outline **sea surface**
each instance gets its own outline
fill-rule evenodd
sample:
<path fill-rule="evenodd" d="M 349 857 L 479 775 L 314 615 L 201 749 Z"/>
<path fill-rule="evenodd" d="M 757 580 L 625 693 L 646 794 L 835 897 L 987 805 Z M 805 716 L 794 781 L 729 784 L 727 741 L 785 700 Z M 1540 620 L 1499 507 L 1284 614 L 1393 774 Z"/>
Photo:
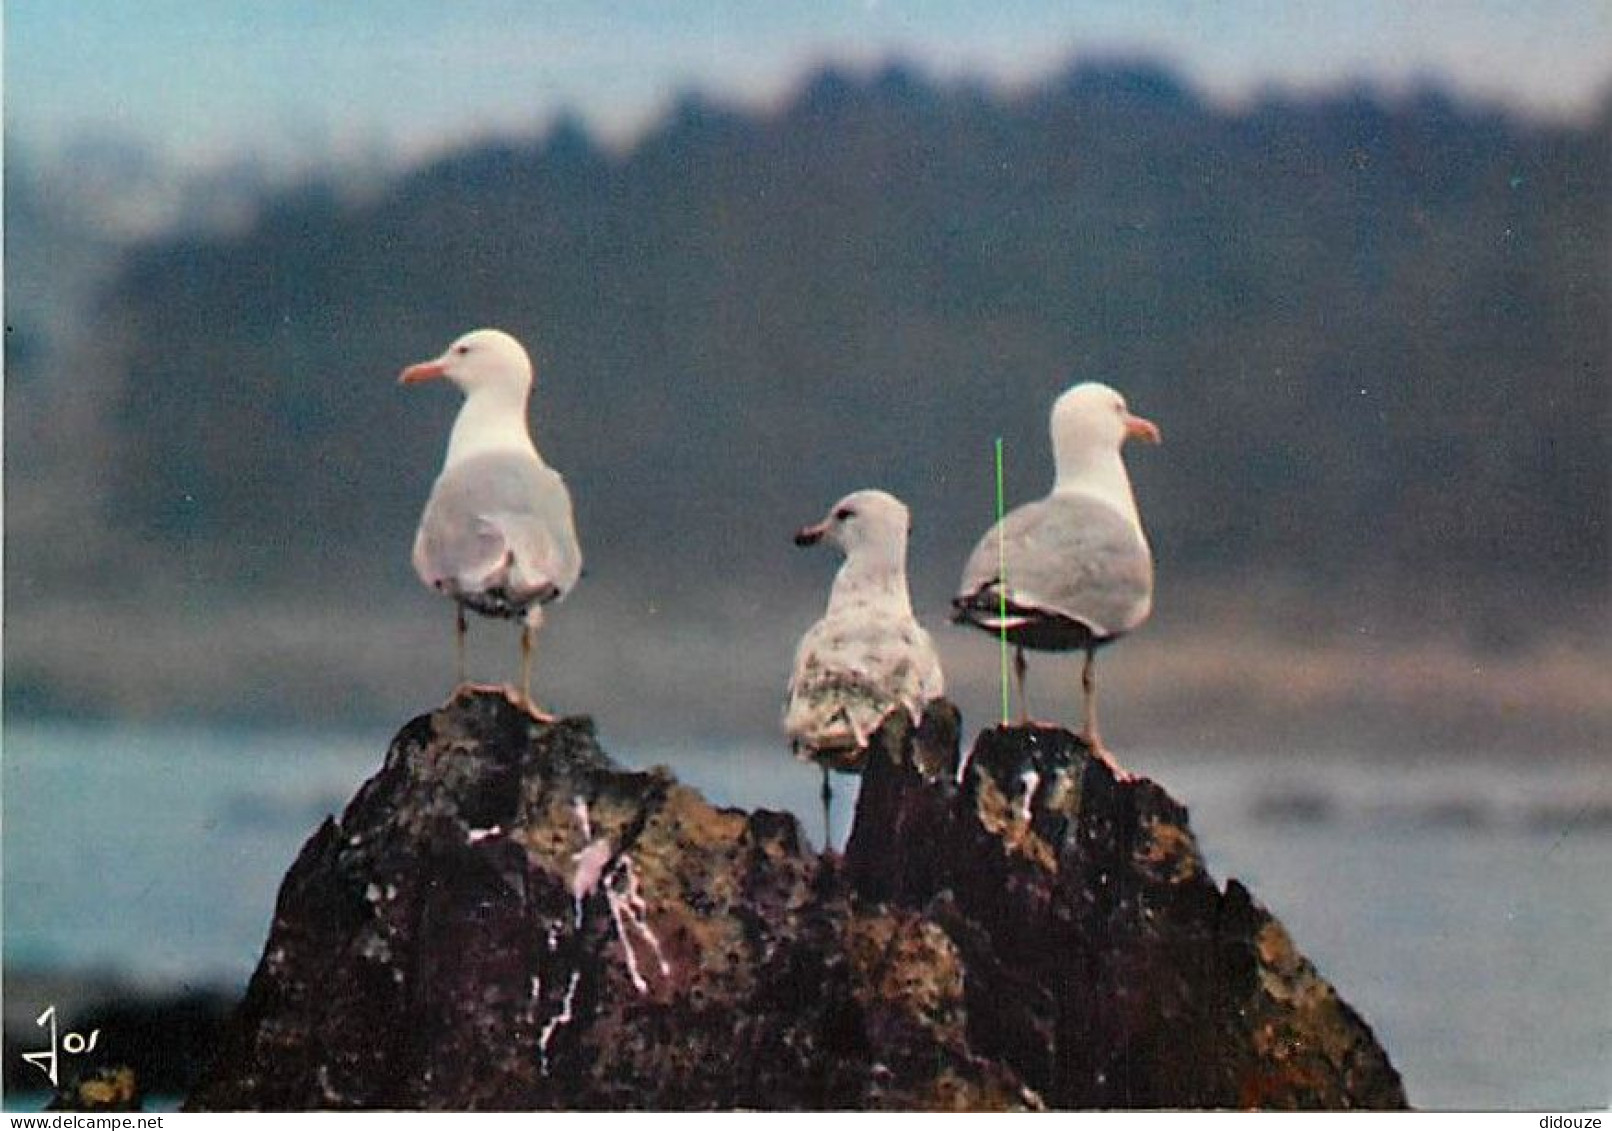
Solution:
<path fill-rule="evenodd" d="M 1301 948 L 1372 1026 L 1402 1074 L 1412 1103 L 1423 1108 L 1563 1110 L 1612 1102 L 1612 775 L 1604 762 L 1536 755 L 1481 760 L 1145 751 L 1123 757 L 1190 806 L 1194 828 L 1216 880 L 1237 876 L 1284 921 Z M 10 970 L 114 975 L 145 987 L 242 986 L 262 951 L 279 880 L 303 842 L 381 764 L 389 732 L 335 734 L 10 723 L 3 745 L 3 943 Z M 720 804 L 791 809 L 815 840 L 821 827 L 818 773 L 773 747 L 624 746 L 605 739 L 606 748 L 628 765 L 665 764 Z M 834 836 L 842 842 L 854 803 L 855 779 L 838 778 Z"/>

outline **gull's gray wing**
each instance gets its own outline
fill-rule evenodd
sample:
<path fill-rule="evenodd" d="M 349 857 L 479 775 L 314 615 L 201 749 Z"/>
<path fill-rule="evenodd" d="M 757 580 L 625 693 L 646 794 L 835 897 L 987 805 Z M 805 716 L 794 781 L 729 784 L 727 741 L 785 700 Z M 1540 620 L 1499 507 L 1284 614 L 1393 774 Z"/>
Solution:
<path fill-rule="evenodd" d="M 1127 517 L 1103 501 L 1082 494 L 1055 494 L 1015 509 L 985 534 L 967 560 L 955 603 L 963 619 L 993 630 L 1000 627 L 1001 567 L 1005 555 L 1009 629 L 1024 625 L 1045 614 L 1080 622 L 1099 640 L 1128 631 L 1145 619 L 1151 607 L 1153 576 L 1151 553 L 1144 536 Z"/>
<path fill-rule="evenodd" d="M 570 496 L 560 475 L 526 452 L 487 452 L 445 469 L 432 489 L 416 537 L 413 554 L 415 569 L 426 584 L 463 598 L 488 597 L 492 604 L 509 606 L 488 611 L 510 612 L 531 603 L 552 600 L 569 591 L 580 575 L 581 561 Z"/>

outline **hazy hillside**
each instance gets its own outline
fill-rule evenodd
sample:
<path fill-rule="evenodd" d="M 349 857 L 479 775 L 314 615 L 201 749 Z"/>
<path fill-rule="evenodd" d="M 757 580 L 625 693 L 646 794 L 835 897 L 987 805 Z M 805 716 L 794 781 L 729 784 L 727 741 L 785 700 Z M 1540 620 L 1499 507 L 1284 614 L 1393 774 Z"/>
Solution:
<path fill-rule="evenodd" d="M 1548 132 L 1428 97 L 1390 106 L 1365 96 L 1231 114 L 1210 110 L 1160 72 L 1075 70 L 1063 85 L 1017 102 L 929 85 L 895 68 L 866 83 L 826 72 L 777 117 L 744 116 L 690 101 L 624 158 L 607 157 L 572 127 L 527 146 L 476 149 L 404 179 L 380 200 L 350 208 L 318 188 L 277 201 L 245 237 L 151 247 L 125 272 L 110 305 L 128 340 L 122 418 L 134 439 L 120 473 L 119 514 L 145 534 L 202 546 L 271 577 L 370 571 L 370 547 L 404 541 L 440 454 L 452 397 L 392 387 L 395 371 L 471 325 L 502 324 L 534 343 L 540 357 L 539 442 L 574 483 L 597 570 L 658 569 L 696 586 L 727 585 L 764 567 L 786 530 L 855 485 L 884 483 L 913 501 L 931 565 L 948 575 L 988 514 L 990 438 L 1007 437 L 1012 495 L 1039 490 L 1049 471 L 1043 433 L 1047 403 L 1072 378 L 1109 380 L 1163 425 L 1168 447 L 1133 460 L 1162 556 L 1194 574 L 1260 567 L 1444 581 L 1495 575 L 1536 586 L 1602 584 L 1607 577 L 1608 131 Z"/>
<path fill-rule="evenodd" d="M 1043 491 L 1050 475 L 1045 413 L 1058 390 L 1077 378 L 1110 381 L 1164 429 L 1165 445 L 1130 459 L 1164 587 L 1153 633 L 1199 632 L 1139 661 L 1172 718 L 1230 709 L 1251 693 L 1292 704 L 1298 663 L 1333 708 L 1380 720 L 1383 697 L 1438 686 L 1400 705 L 1483 733 L 1523 695 L 1547 716 L 1597 710 L 1592 656 L 1521 651 L 1604 621 L 1609 573 L 1609 109 L 1591 128 L 1550 128 L 1426 95 L 1390 101 L 1366 93 L 1218 110 L 1156 70 L 1082 68 L 1037 93 L 1009 96 L 890 69 L 867 79 L 826 71 L 774 113 L 737 112 L 689 98 L 627 153 L 606 152 L 571 124 L 529 141 L 481 145 L 360 195 L 315 185 L 268 199 L 255 222 L 224 235 L 174 235 L 132 253 L 85 325 L 101 440 L 9 432 L 9 495 L 43 516 L 94 508 L 99 518 L 10 548 L 8 689 L 48 708 L 89 668 L 106 671 L 114 710 L 248 713 L 377 711 L 440 685 L 445 614 L 413 582 L 406 551 L 458 401 L 449 388 L 398 388 L 395 374 L 473 325 L 503 325 L 531 343 L 541 366 L 534 422 L 541 447 L 572 483 L 589 567 L 586 591 L 555 627 L 573 700 L 642 718 L 710 692 L 707 714 L 770 729 L 790 643 L 822 596 L 831 563 L 793 550 L 787 535 L 853 487 L 885 485 L 914 506 L 914 595 L 926 620 L 940 621 L 964 554 L 992 516 L 991 439 L 1006 438 L 1009 501 Z M 1228 689 L 1221 649 L 1251 632 L 1342 650 L 1301 659 L 1273 650 Z M 90 486 L 41 477 L 31 456 L 49 452 L 94 469 Z M 1395 658 L 1359 654 L 1363 633 L 1389 622 L 1413 650 Z M 115 545 L 86 556 L 77 539 L 109 529 Z M 334 672 L 356 680 L 342 698 L 319 698 Z M 973 678 L 995 678 L 986 648 Z"/>

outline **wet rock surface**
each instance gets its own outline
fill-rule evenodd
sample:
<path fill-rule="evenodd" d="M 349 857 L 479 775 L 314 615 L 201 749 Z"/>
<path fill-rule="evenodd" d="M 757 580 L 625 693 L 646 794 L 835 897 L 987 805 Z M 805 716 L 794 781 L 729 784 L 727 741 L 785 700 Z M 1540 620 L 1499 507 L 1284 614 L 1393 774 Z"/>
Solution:
<path fill-rule="evenodd" d="M 717 808 L 665 771 L 626 772 L 601 753 L 587 719 L 535 720 L 497 693 L 470 690 L 400 731 L 380 771 L 309 839 L 284 881 L 262 960 L 188 1108 L 418 1108 L 437 1109 L 996 1109 L 1058 1107 L 1398 1107 L 1406 1102 L 1399 1078 L 1368 1028 L 1296 950 L 1281 926 L 1233 880 L 1222 892 L 1203 868 L 1182 808 L 1151 781 L 1120 783 L 1067 732 L 1040 728 L 985 731 L 959 776 L 957 712 L 937 703 L 917 730 L 892 717 L 870 758 L 844 858 L 814 856 L 790 814 Z"/>

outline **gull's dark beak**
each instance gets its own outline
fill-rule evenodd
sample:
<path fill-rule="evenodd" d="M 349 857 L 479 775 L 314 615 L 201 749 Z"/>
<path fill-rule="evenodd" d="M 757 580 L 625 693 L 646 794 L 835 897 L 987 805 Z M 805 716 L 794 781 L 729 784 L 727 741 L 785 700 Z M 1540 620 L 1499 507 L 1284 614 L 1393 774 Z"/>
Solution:
<path fill-rule="evenodd" d="M 794 542 L 796 546 L 803 547 L 812 545 L 821 540 L 825 531 L 825 524 L 817 524 L 801 528 L 794 536 Z"/>

